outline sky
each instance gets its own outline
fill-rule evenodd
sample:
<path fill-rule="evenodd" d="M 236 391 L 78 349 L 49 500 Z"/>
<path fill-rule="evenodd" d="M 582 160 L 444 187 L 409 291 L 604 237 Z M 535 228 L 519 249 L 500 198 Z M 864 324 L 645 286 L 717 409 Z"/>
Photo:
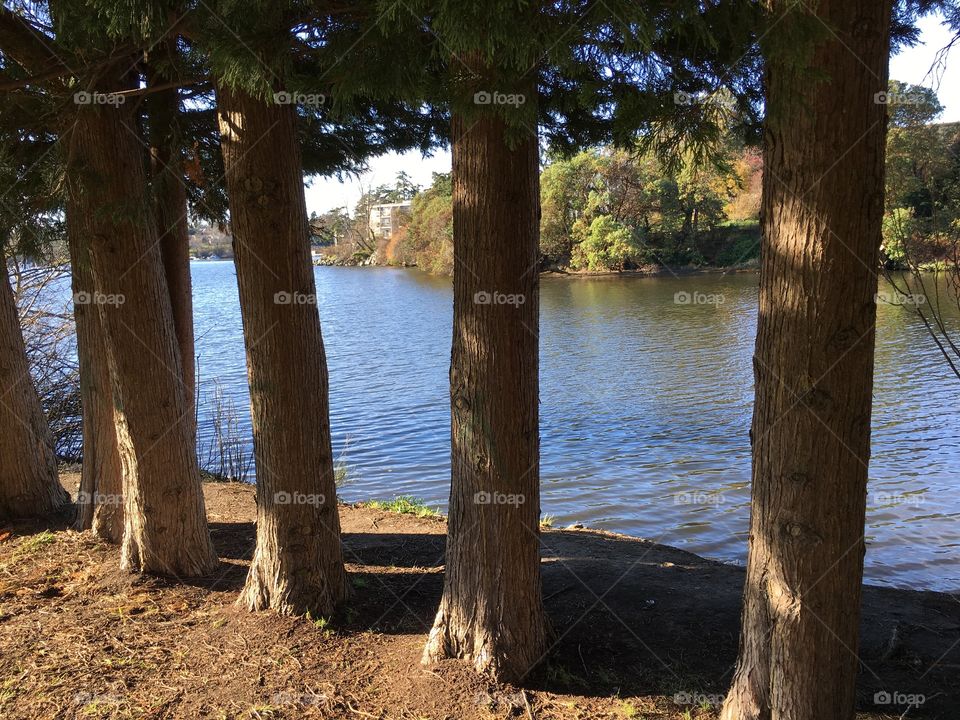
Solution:
<path fill-rule="evenodd" d="M 432 157 L 424 158 L 416 151 L 401 154 L 390 153 L 369 161 L 369 171 L 360 178 L 348 178 L 343 182 L 333 178 L 314 178 L 306 188 L 307 211 L 322 213 L 333 208 L 344 206 L 351 212 L 364 191 L 382 184 L 392 184 L 400 171 L 406 172 L 414 182 L 426 188 L 430 185 L 433 172 L 450 172 L 451 160 L 449 149 L 437 149 Z M 913 48 L 907 48 L 891 59 L 890 77 L 909 84 L 930 86 L 937 91 L 941 104 L 946 108 L 939 120 L 945 122 L 960 121 L 960 46 L 953 50 L 945 67 L 930 74 L 939 50 L 951 41 L 951 32 L 941 24 L 938 16 L 930 16 L 920 21 L 921 43 Z"/>

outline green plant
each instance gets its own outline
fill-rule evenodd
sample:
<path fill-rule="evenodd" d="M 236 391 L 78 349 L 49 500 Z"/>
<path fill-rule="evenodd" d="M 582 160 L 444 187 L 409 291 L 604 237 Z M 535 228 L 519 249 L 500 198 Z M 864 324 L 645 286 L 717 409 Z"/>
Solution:
<path fill-rule="evenodd" d="M 593 219 L 578 246 L 573 249 L 573 263 L 576 268 L 594 271 L 623 269 L 624 265 L 639 248 L 634 239 L 634 234 L 629 227 L 622 224 L 609 215 L 601 215 Z"/>
<path fill-rule="evenodd" d="M 366 506 L 373 509 L 383 510 L 403 514 L 412 514 L 419 518 L 426 517 L 438 517 L 442 516 L 438 508 L 434 509 L 428 507 L 424 501 L 418 498 L 411 496 L 405 495 L 396 497 L 394 499 L 385 501 L 381 500 L 373 500 L 366 503 Z"/>
<path fill-rule="evenodd" d="M 35 552 L 47 546 L 56 542 L 57 536 L 47 530 L 21 540 L 17 553 L 20 556 Z"/>

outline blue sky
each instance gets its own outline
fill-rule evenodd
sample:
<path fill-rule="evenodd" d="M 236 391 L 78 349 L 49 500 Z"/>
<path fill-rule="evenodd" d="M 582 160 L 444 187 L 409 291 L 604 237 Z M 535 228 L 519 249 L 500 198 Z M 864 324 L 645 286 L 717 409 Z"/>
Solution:
<path fill-rule="evenodd" d="M 346 206 L 350 211 L 364 191 L 381 184 L 392 184 L 398 172 L 405 171 L 412 177 L 414 182 L 425 187 L 430 185 L 432 172 L 449 172 L 451 163 L 449 151 L 440 149 L 431 158 L 423 158 L 416 152 L 401 154 L 392 153 L 371 160 L 369 172 L 359 179 L 354 178 L 341 182 L 334 178 L 315 178 L 306 189 L 307 211 L 324 212 L 337 206 Z M 950 31 L 941 24 L 938 16 L 924 18 L 919 24 L 921 31 L 921 44 L 903 51 L 891 59 L 891 78 L 912 84 L 929 86 L 935 89 L 945 110 L 940 119 L 945 122 L 960 121 L 960 47 L 954 50 L 945 66 L 930 72 L 937 58 L 938 51 L 949 43 L 952 37 Z"/>

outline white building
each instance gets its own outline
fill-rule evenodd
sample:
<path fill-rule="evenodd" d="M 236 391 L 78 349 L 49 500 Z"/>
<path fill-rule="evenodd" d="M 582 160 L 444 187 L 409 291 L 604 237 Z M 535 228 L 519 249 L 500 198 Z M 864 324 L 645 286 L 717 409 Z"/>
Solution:
<path fill-rule="evenodd" d="M 390 238 L 403 223 L 404 219 L 409 217 L 411 205 L 410 201 L 375 205 L 370 208 L 369 225 L 372 233 L 378 238 Z"/>

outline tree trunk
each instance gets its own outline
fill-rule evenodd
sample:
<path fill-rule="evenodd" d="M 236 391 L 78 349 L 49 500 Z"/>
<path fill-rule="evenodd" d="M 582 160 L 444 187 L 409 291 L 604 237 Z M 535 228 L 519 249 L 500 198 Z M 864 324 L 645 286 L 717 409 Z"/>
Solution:
<path fill-rule="evenodd" d="M 92 302 L 94 290 L 88 240 L 97 229 L 88 223 L 94 216 L 94 210 L 81 208 L 69 199 L 66 213 L 68 242 L 70 252 L 83 419 L 83 461 L 77 502 L 78 514 L 75 527 L 81 530 L 92 529 L 97 536 L 112 543 L 120 543 L 123 535 L 123 478 L 116 432 L 113 394 L 102 328 L 98 311 Z"/>
<path fill-rule="evenodd" d="M 885 110 L 873 97 L 887 88 L 890 0 L 828 0 L 816 6 L 822 25 L 832 28 L 812 53 L 812 73 L 791 75 L 789 57 L 769 56 L 762 212 L 763 239 L 758 328 L 754 364 L 756 399 L 751 436 L 753 445 L 752 516 L 740 651 L 734 682 L 720 716 L 726 720 L 851 720 L 854 716 L 860 598 L 864 550 L 864 524 L 869 453 L 876 289 L 884 188 Z M 786 10 L 787 0 L 775 3 L 775 16 Z M 821 73 L 831 79 L 821 84 L 816 78 Z"/>
<path fill-rule="evenodd" d="M 189 420 L 194 447 L 196 440 L 195 382 L 196 378 L 192 291 L 192 280 L 190 270 L 187 197 L 182 170 L 180 129 L 177 122 L 180 111 L 178 92 L 174 87 L 156 92 L 148 101 L 151 135 L 151 160 L 154 198 L 161 255 L 172 307 L 174 326 L 182 363 L 185 396 L 190 409 Z M 150 83 L 163 82 L 167 79 L 161 75 L 150 79 Z"/>
<path fill-rule="evenodd" d="M 168 290 L 164 278 L 154 215 L 150 210 L 135 114 L 127 104 L 81 105 L 69 136 L 69 187 L 72 206 L 90 223 L 89 244 L 94 292 L 90 300 L 100 319 L 112 388 L 116 430 L 124 480 L 124 529 L 120 566 L 130 570 L 180 576 L 195 576 L 210 573 L 219 565 L 207 528 L 196 457 L 191 441 L 188 404 L 186 400 Z"/>
<path fill-rule="evenodd" d="M 510 150 L 506 142 L 508 131 L 503 121 L 489 114 L 472 123 L 456 113 L 452 120 L 453 156 L 454 290 L 453 340 L 450 373 L 452 472 L 444 594 L 423 655 L 425 664 L 447 656 L 466 659 L 478 670 L 504 680 L 520 680 L 546 652 L 549 632 L 542 602 L 539 549 L 538 294 L 537 262 L 539 221 L 538 146 L 536 136 L 522 136 Z"/>
<path fill-rule="evenodd" d="M 284 614 L 328 614 L 346 597 L 347 587 L 342 555 L 329 421 L 328 375 L 316 300 L 314 276 L 310 256 L 300 154 L 296 133 L 296 111 L 292 105 L 266 104 L 247 95 L 221 88 L 218 93 L 221 140 L 229 197 L 235 259 L 247 359 L 257 478 L 257 547 L 239 604 L 251 610 L 272 609 Z"/>
<path fill-rule="evenodd" d="M 3 269 L 0 284 L 0 429 L 0 520 L 43 516 L 61 510 L 71 499 L 60 484 L 52 436 L 31 375 L 16 304 L 9 281 L 6 259 L 0 254 Z"/>

